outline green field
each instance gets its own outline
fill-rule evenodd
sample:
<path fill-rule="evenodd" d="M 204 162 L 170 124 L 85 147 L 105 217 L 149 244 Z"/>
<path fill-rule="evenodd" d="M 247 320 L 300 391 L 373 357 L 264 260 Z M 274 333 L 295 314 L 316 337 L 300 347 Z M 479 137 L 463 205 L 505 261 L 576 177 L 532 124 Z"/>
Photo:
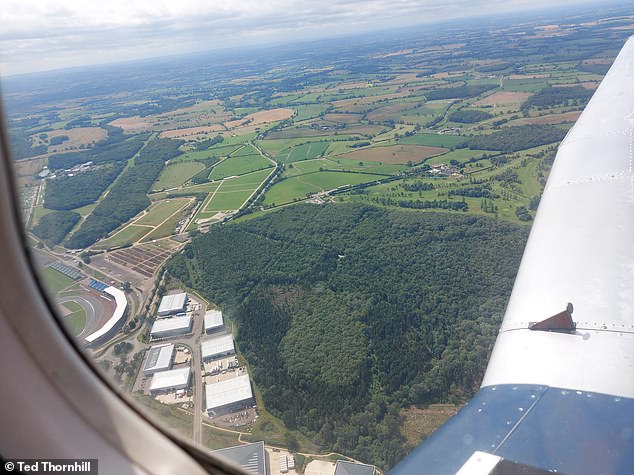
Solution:
<path fill-rule="evenodd" d="M 86 314 L 84 310 L 79 305 L 75 303 L 80 309 L 62 318 L 65 324 L 74 335 L 77 336 L 82 332 L 85 327 L 86 321 Z M 75 302 L 67 302 L 62 305 L 67 306 L 71 303 Z"/>
<path fill-rule="evenodd" d="M 439 134 L 419 134 L 400 139 L 398 143 L 405 144 L 409 144 L 431 146 L 450 148 L 454 147 L 466 141 L 467 137 L 457 135 Z"/>
<path fill-rule="evenodd" d="M 192 185 L 170 193 L 171 195 L 176 196 L 191 196 L 195 194 L 204 193 L 209 193 L 214 191 L 218 187 L 218 183 L 205 183 L 198 185 Z M 158 195 L 158 198 L 162 198 L 166 197 L 166 195 Z M 153 200 L 155 195 L 153 195 Z"/>
<path fill-rule="evenodd" d="M 303 144 L 307 142 L 307 138 L 281 139 L 268 139 L 260 140 L 257 143 L 260 148 L 266 153 L 270 156 L 274 157 L 284 150 L 290 148 L 294 146 Z"/>
<path fill-rule="evenodd" d="M 242 205 L 272 171 L 272 169 L 266 169 L 224 181 L 213 196 L 212 200 L 206 204 L 200 217 L 207 217 L 205 215 L 219 211 L 234 210 L 239 209 Z"/>
<path fill-rule="evenodd" d="M 449 164 L 453 160 L 463 163 L 467 162 L 470 158 L 479 158 L 486 154 L 492 155 L 492 152 L 482 151 L 478 150 L 462 149 L 458 149 L 456 150 L 450 151 L 444 154 L 433 157 L 425 161 L 424 163 L 430 165 L 445 164 Z"/>
<path fill-rule="evenodd" d="M 328 142 L 310 142 L 310 143 L 299 145 L 281 152 L 275 157 L 277 161 L 284 163 L 293 162 L 303 160 L 308 160 L 323 156 L 328 146 Z"/>
<path fill-rule="evenodd" d="M 295 162 L 291 164 L 287 164 L 284 176 L 293 176 L 326 170 L 355 171 L 373 174 L 388 175 L 402 171 L 407 169 L 408 167 L 404 165 L 392 164 L 381 164 L 374 162 L 365 162 L 361 166 L 358 161 L 336 157 L 325 159 L 317 159 Z"/>
<path fill-rule="evenodd" d="M 270 161 L 263 157 L 259 154 L 239 155 L 233 156 L 230 158 L 224 160 L 214 167 L 211 172 L 209 179 L 216 180 L 232 176 L 237 176 L 261 169 L 272 167 L 273 165 Z"/>
<path fill-rule="evenodd" d="M 78 312 L 83 309 L 82 308 L 77 302 L 73 301 L 67 301 L 62 304 L 66 309 L 72 313 L 74 313 Z"/>
<path fill-rule="evenodd" d="M 140 242 L 147 242 L 152 240 L 166 237 L 172 235 L 177 224 L 183 217 L 185 213 L 184 211 L 180 211 L 175 213 L 143 238 Z"/>
<path fill-rule="evenodd" d="M 305 120 L 317 117 L 321 114 L 325 112 L 330 106 L 329 104 L 310 104 L 306 105 L 294 105 L 291 107 L 297 111 L 297 113 L 293 119 L 295 122 L 299 122 Z"/>
<path fill-rule="evenodd" d="M 212 147 L 206 150 L 198 151 L 190 151 L 183 155 L 179 156 L 176 160 L 180 161 L 191 160 L 203 160 L 208 158 L 217 157 L 223 157 L 228 156 L 243 145 L 227 145 L 219 144 Z"/>
<path fill-rule="evenodd" d="M 46 267 L 40 271 L 41 276 L 47 289 L 54 295 L 63 289 L 75 283 L 75 281 L 67 276 L 52 268 Z"/>
<path fill-rule="evenodd" d="M 158 179 L 154 184 L 152 188 L 154 190 L 162 190 L 176 187 L 183 184 L 197 173 L 205 169 L 205 165 L 203 163 L 196 161 L 180 161 L 165 167 Z"/>
<path fill-rule="evenodd" d="M 144 215 L 135 221 L 135 224 L 142 225 L 153 225 L 157 226 L 186 205 L 190 201 L 185 198 L 178 198 L 176 199 L 170 199 L 162 200 L 153 204 Z"/>
<path fill-rule="evenodd" d="M 152 230 L 152 228 L 148 226 L 129 225 L 109 238 L 98 243 L 96 247 L 101 249 L 121 246 L 127 244 L 137 241 Z"/>
<path fill-rule="evenodd" d="M 272 206 L 284 204 L 307 198 L 307 193 L 314 193 L 327 190 L 331 190 L 346 185 L 352 185 L 374 181 L 381 178 L 380 176 L 355 173 L 320 171 L 317 172 L 288 178 L 276 184 L 268 190 L 265 195 L 264 204 Z"/>

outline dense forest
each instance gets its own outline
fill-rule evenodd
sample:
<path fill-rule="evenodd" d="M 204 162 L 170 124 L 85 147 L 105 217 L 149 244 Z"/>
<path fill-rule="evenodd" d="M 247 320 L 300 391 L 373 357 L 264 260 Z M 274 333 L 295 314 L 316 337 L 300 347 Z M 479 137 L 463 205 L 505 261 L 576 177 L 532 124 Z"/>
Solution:
<path fill-rule="evenodd" d="M 238 325 L 237 344 L 251 366 L 253 377 L 269 410 L 284 421 L 288 428 L 299 428 L 320 445 L 389 468 L 408 451 L 400 432 L 399 408 L 413 404 L 464 400 L 477 390 L 510 290 L 527 234 L 527 229 L 485 218 L 451 214 L 416 213 L 352 204 L 323 205 L 300 205 L 245 222 L 212 228 L 208 234 L 198 236 L 168 263 L 169 272 L 222 306 Z"/>
<path fill-rule="evenodd" d="M 47 181 L 45 196 L 44 206 L 49 209 L 62 210 L 69 210 L 90 204 L 97 200 L 99 197 L 121 172 L 127 163 L 123 161 L 106 164 L 96 169 L 82 173 L 58 177 Z"/>
<path fill-rule="evenodd" d="M 48 244 L 53 245 L 59 244 L 65 238 L 68 233 L 79 220 L 81 216 L 77 213 L 72 211 L 56 211 L 43 216 L 38 223 L 33 229 L 33 233 Z"/>
<path fill-rule="evenodd" d="M 542 108 L 557 106 L 565 106 L 574 103 L 574 105 L 583 105 L 589 100 L 594 92 L 579 85 L 575 86 L 559 87 L 548 87 L 541 90 L 526 100 L 521 107 L 522 111 L 527 112 L 531 107 Z"/>
<path fill-rule="evenodd" d="M 167 139 L 157 139 L 149 142 L 134 161 L 134 165 L 123 172 L 114 184 L 108 194 L 81 225 L 78 231 L 71 236 L 68 242 L 68 248 L 82 248 L 92 244 L 130 219 L 147 207 L 151 203 L 146 194 L 163 169 L 165 162 L 180 153 L 179 148 L 183 141 Z"/>
<path fill-rule="evenodd" d="M 79 164 L 85 163 L 90 161 L 96 164 L 107 162 L 129 160 L 138 152 L 147 136 L 134 136 L 136 137 L 123 141 L 118 141 L 111 137 L 105 142 L 97 143 L 92 150 L 50 155 L 48 165 L 52 169 L 67 169 Z"/>
<path fill-rule="evenodd" d="M 509 153 L 527 149 L 560 141 L 566 136 L 566 130 L 550 125 L 531 125 L 533 124 L 504 128 L 489 134 L 484 134 L 475 136 L 470 139 L 463 145 L 473 150 L 491 150 Z"/>

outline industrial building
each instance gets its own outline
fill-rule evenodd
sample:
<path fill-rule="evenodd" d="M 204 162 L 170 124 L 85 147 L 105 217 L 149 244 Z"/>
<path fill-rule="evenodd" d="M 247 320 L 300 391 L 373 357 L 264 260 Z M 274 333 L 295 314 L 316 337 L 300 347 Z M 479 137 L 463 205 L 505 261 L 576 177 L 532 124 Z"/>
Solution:
<path fill-rule="evenodd" d="M 243 445 L 215 450 L 213 453 L 227 459 L 241 467 L 245 471 L 250 474 L 257 475 L 267 475 L 265 446 L 264 442 L 260 441 Z"/>
<path fill-rule="evenodd" d="M 127 300 L 123 291 L 115 287 L 110 286 L 105 288 L 101 291 L 113 297 L 116 303 L 116 307 L 110 319 L 98 330 L 89 335 L 85 339 L 88 346 L 95 345 L 112 337 L 125 322 L 125 318 L 127 307 Z"/>
<path fill-rule="evenodd" d="M 224 334 L 207 340 L 201 341 L 201 349 L 203 361 L 208 361 L 235 354 L 235 349 L 232 334 Z"/>
<path fill-rule="evenodd" d="M 250 407 L 254 404 L 254 400 L 249 377 L 246 373 L 245 375 L 234 378 L 206 385 L 205 389 L 206 409 L 209 416 L 216 416 L 222 414 L 238 411 Z"/>
<path fill-rule="evenodd" d="M 348 461 L 338 460 L 336 463 L 334 475 L 375 475 L 376 471 L 374 466 L 365 464 L 349 462 Z"/>
<path fill-rule="evenodd" d="M 189 385 L 191 374 L 191 370 L 189 366 L 181 368 L 158 372 L 153 375 L 150 386 L 150 393 L 154 394 L 173 391 L 181 389 L 186 389 Z"/>
<path fill-rule="evenodd" d="M 179 313 L 184 312 L 186 307 L 187 301 L 187 293 L 178 293 L 180 294 L 165 295 L 161 300 L 158 311 L 158 316 L 163 317 Z"/>
<path fill-rule="evenodd" d="M 167 338 L 184 334 L 190 333 L 192 328 L 192 316 L 185 316 L 183 317 L 179 317 L 156 320 L 153 325 L 150 334 L 152 339 Z"/>
<path fill-rule="evenodd" d="M 171 369 L 172 365 L 175 348 L 174 344 L 153 345 L 149 350 L 143 370 L 144 376 L 150 376 L 157 372 Z"/>
<path fill-rule="evenodd" d="M 218 332 L 224 329 L 223 316 L 221 311 L 217 310 L 210 310 L 205 313 L 204 318 L 204 327 L 205 333 L 209 334 Z"/>

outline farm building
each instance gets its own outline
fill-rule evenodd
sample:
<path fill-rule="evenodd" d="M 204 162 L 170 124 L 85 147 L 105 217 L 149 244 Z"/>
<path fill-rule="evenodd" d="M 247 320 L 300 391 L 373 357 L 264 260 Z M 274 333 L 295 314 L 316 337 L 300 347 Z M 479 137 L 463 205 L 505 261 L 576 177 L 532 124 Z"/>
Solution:
<path fill-rule="evenodd" d="M 207 361 L 235 354 L 235 349 L 232 334 L 224 334 L 201 342 L 202 357 L 203 361 Z"/>
<path fill-rule="evenodd" d="M 374 466 L 365 464 L 349 462 L 348 461 L 338 460 L 336 463 L 334 475 L 374 475 L 376 471 Z"/>
<path fill-rule="evenodd" d="M 210 310 L 205 313 L 204 320 L 204 329 L 207 334 L 214 333 L 220 331 L 224 328 L 222 312 L 218 310 Z"/>
<path fill-rule="evenodd" d="M 150 332 L 152 339 L 165 338 L 190 333 L 192 328 L 192 317 L 188 316 L 183 317 L 179 317 L 163 319 L 155 321 Z"/>
<path fill-rule="evenodd" d="M 258 475 L 267 475 L 266 462 L 266 456 L 264 442 L 260 441 L 243 445 L 215 450 L 213 453 L 229 460 L 238 465 L 249 474 Z"/>
<path fill-rule="evenodd" d="M 189 366 L 186 367 L 164 371 L 154 373 L 150 386 L 150 393 L 154 394 L 162 392 L 167 392 L 182 389 L 186 389 L 189 385 L 191 374 L 191 370 Z"/>
<path fill-rule="evenodd" d="M 149 376 L 157 372 L 171 369 L 175 348 L 174 344 L 163 344 L 153 346 L 150 348 L 143 371 L 145 376 Z"/>
<path fill-rule="evenodd" d="M 178 293 L 180 294 L 167 295 L 162 298 L 159 307 L 158 312 L 158 316 L 161 317 L 167 316 L 178 313 L 184 312 L 186 307 L 187 299 L 187 293 Z"/>
<path fill-rule="evenodd" d="M 252 406 L 254 402 L 249 376 L 247 374 L 234 378 L 206 385 L 205 390 L 206 408 L 208 415 L 213 416 L 238 411 Z"/>

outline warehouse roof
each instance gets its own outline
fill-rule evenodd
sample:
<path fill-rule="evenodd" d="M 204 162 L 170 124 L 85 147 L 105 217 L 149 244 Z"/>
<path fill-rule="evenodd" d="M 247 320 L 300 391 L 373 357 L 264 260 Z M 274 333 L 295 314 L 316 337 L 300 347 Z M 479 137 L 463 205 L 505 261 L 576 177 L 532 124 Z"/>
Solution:
<path fill-rule="evenodd" d="M 338 460 L 336 464 L 334 475 L 375 475 L 375 467 L 371 465 L 356 463 L 340 460 Z"/>
<path fill-rule="evenodd" d="M 164 344 L 160 345 L 152 346 L 149 351 L 145 366 L 143 371 L 146 372 L 163 370 L 169 368 L 175 348 L 174 344 Z"/>
<path fill-rule="evenodd" d="M 205 313 L 204 320 L 204 326 L 205 330 L 215 329 L 223 326 L 223 319 L 222 312 L 218 310 L 210 310 Z"/>
<path fill-rule="evenodd" d="M 151 334 L 188 329 L 191 328 L 192 320 L 192 316 L 186 316 L 180 317 L 168 318 L 155 321 L 153 325 L 151 330 Z"/>
<path fill-rule="evenodd" d="M 266 459 L 264 442 L 260 441 L 243 445 L 216 450 L 214 453 L 228 459 L 238 465 L 247 472 L 256 475 L 266 475 Z"/>
<path fill-rule="evenodd" d="M 205 385 L 206 407 L 207 410 L 216 408 L 253 398 L 253 395 L 248 374 L 211 384 Z"/>
<path fill-rule="evenodd" d="M 91 334 L 86 337 L 87 343 L 92 343 L 105 335 L 114 328 L 116 324 L 124 318 L 125 311 L 127 307 L 127 300 L 123 291 L 115 287 L 107 287 L 103 291 L 114 297 L 116 303 L 116 307 L 112 316 L 100 329 Z"/>
<path fill-rule="evenodd" d="M 160 305 L 158 311 L 159 314 L 164 314 L 176 312 L 184 310 L 187 293 L 178 293 L 180 294 L 165 295 L 161 300 Z"/>
<path fill-rule="evenodd" d="M 191 374 L 191 370 L 189 366 L 186 367 L 154 373 L 150 386 L 150 391 L 154 391 L 187 386 L 189 382 Z"/>
<path fill-rule="evenodd" d="M 235 352 L 233 338 L 231 334 L 224 334 L 201 342 L 202 357 L 203 359 L 225 354 Z"/>

